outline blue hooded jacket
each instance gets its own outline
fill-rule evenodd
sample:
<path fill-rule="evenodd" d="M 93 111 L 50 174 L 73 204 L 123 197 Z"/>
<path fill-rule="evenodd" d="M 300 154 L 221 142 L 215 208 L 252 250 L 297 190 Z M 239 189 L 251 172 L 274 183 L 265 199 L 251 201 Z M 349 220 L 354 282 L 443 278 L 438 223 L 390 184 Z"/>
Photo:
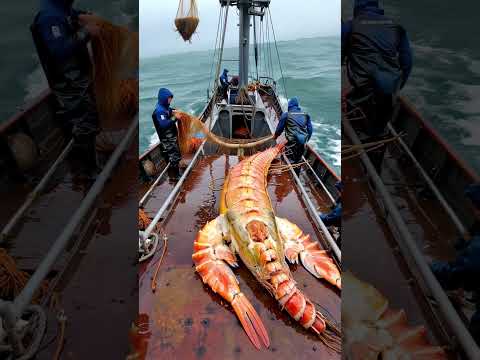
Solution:
<path fill-rule="evenodd" d="M 173 110 L 168 103 L 168 98 L 173 97 L 173 93 L 169 90 L 165 88 L 160 88 L 158 94 L 158 101 L 152 117 L 155 123 L 155 126 L 162 129 L 166 129 L 171 127 L 175 125 L 175 121 L 171 120 Z"/>
<path fill-rule="evenodd" d="M 326 226 L 335 226 L 340 227 L 341 223 L 342 213 L 342 208 L 341 199 L 338 199 L 335 206 L 331 212 L 326 214 L 321 214 L 320 217 Z"/>
<path fill-rule="evenodd" d="M 224 69 L 222 75 L 220 77 L 220 81 L 222 86 L 225 86 L 229 84 L 228 77 L 228 70 L 226 69 Z"/>
<path fill-rule="evenodd" d="M 89 38 L 88 33 L 84 28 L 77 31 L 72 28 L 71 19 L 76 17 L 83 12 L 72 9 L 72 5 L 73 1 L 61 0 L 42 0 L 39 11 L 34 21 L 36 27 L 44 45 L 47 47 L 50 57 L 58 64 L 62 64 L 71 58 L 82 46 L 84 47 Z"/>
<path fill-rule="evenodd" d="M 403 31 L 397 49 L 398 59 L 402 73 L 400 88 L 403 88 L 410 75 L 413 66 L 412 53 L 408 37 L 405 31 Z M 354 19 L 360 15 L 365 16 L 369 19 L 376 20 L 380 20 L 384 19 L 384 10 L 380 8 L 378 0 L 355 0 L 354 5 Z M 353 24 L 351 20 L 346 22 L 342 22 L 341 32 L 342 52 L 342 61 L 347 55 L 349 38 L 352 33 Z M 380 78 L 376 79 L 378 85 L 381 89 L 384 84 L 387 92 L 391 91 L 389 84 L 388 75 L 385 79 L 385 73 L 382 77 L 382 72 L 380 72 L 376 75 Z M 387 47 L 388 41 L 383 41 Z M 377 34 L 381 38 L 382 34 Z"/>
<path fill-rule="evenodd" d="M 480 183 L 476 183 L 469 185 L 465 190 L 465 194 L 471 201 L 476 208 L 480 210 Z"/>
<path fill-rule="evenodd" d="M 443 287 L 449 290 L 464 288 L 467 290 L 473 290 L 480 291 L 480 282 L 477 281 L 480 276 L 480 235 L 474 235 L 471 240 L 466 243 L 463 249 L 461 249 L 456 259 L 450 262 L 437 261 L 432 263 L 431 268 L 436 277 Z"/>
<path fill-rule="evenodd" d="M 275 132 L 275 136 L 279 136 L 285 129 L 288 117 L 288 112 L 296 112 L 302 112 L 301 107 L 300 109 L 298 98 L 293 96 L 288 103 L 288 111 L 283 113 L 280 119 Z M 306 113 L 306 125 L 305 122 L 305 117 L 302 115 L 294 115 L 293 117 L 298 126 L 302 127 L 306 126 L 308 135 L 308 138 L 306 139 L 307 143 L 312 134 L 313 130 L 310 116 Z"/>

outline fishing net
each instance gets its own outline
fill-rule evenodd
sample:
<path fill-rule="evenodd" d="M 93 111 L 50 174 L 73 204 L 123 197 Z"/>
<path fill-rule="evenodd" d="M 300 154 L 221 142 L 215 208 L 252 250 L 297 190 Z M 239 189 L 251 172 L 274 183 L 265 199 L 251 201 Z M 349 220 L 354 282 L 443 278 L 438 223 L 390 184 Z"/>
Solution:
<path fill-rule="evenodd" d="M 189 41 L 194 33 L 199 23 L 198 12 L 197 7 L 196 0 L 180 0 L 175 21 L 175 27 L 182 37 L 184 41 Z"/>
<path fill-rule="evenodd" d="M 187 113 L 178 111 L 175 111 L 175 117 L 177 118 L 178 130 L 178 139 L 180 151 L 182 155 L 194 153 L 200 144 L 201 144 L 202 140 L 197 137 L 195 137 L 199 132 L 203 132 L 203 124 L 201 121 Z"/>
<path fill-rule="evenodd" d="M 151 221 L 151 220 L 148 216 L 144 211 L 143 209 L 139 209 L 138 218 L 138 226 L 139 230 L 144 230 L 150 225 Z"/>
<path fill-rule="evenodd" d="M 0 298 L 6 300 L 13 300 L 21 291 L 29 280 L 30 276 L 27 272 L 19 270 L 14 259 L 9 255 L 5 249 L 0 248 Z M 36 302 L 44 295 L 47 290 L 47 281 L 44 281 L 39 290 L 35 293 L 34 302 Z"/>
<path fill-rule="evenodd" d="M 118 122 L 119 113 L 122 117 L 130 119 L 137 112 L 138 106 L 138 80 L 133 78 L 127 78 L 138 70 L 138 33 L 132 32 L 126 27 L 115 25 L 95 15 L 84 15 L 85 21 L 97 24 L 100 28 L 99 36 L 93 37 L 92 44 L 93 59 L 95 64 L 94 87 L 100 120 L 101 125 Z"/>
<path fill-rule="evenodd" d="M 199 118 L 184 112 L 176 110 L 175 115 L 178 121 L 178 127 L 179 131 L 178 138 L 180 149 L 184 148 L 184 151 L 191 151 L 200 145 L 203 140 L 195 137 L 199 132 L 204 134 L 207 140 L 220 146 L 221 147 L 228 149 L 251 148 L 262 144 L 272 139 L 273 135 L 255 139 L 231 139 L 219 136 L 209 131 L 207 127 Z"/>

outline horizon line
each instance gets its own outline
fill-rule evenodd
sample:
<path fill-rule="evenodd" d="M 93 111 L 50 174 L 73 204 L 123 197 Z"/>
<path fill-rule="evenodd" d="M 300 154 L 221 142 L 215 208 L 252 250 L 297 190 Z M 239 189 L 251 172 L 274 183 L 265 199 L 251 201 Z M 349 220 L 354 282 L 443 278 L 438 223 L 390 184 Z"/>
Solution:
<path fill-rule="evenodd" d="M 140 60 L 163 57 L 179 54 L 189 53 L 193 53 L 209 51 L 213 51 L 216 49 L 210 48 L 206 48 L 204 49 L 199 49 L 188 51 L 190 50 L 181 50 L 179 51 L 160 54 L 151 55 L 143 56 L 140 53 Z M 285 40 L 280 40 L 276 42 L 279 43 L 292 41 L 296 41 L 305 39 L 326 38 L 331 38 L 333 37 L 340 38 L 340 34 L 336 35 L 320 35 L 304 36 L 297 38 Z M 235 46 L 229 46 L 224 48 L 225 49 L 231 49 L 237 47 Z M 272 41 L 268 43 L 273 43 L 273 41 Z"/>

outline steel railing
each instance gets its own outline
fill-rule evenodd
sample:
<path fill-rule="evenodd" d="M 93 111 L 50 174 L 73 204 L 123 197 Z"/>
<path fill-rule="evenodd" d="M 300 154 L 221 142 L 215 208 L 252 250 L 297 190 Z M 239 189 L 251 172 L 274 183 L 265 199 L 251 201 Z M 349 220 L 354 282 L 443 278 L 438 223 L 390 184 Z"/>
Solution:
<path fill-rule="evenodd" d="M 31 302 L 35 293 L 39 288 L 59 256 L 65 248 L 81 222 L 102 190 L 122 155 L 129 145 L 133 137 L 137 133 L 138 127 L 138 114 L 133 120 L 124 137 L 110 157 L 108 161 L 76 211 L 55 241 L 31 277 L 18 296 L 12 301 L 8 301 L 0 300 L 0 315 L 4 320 L 4 325 L 13 349 L 16 355 L 21 355 L 20 352 L 23 347 L 15 330 L 15 325 L 25 309 Z"/>

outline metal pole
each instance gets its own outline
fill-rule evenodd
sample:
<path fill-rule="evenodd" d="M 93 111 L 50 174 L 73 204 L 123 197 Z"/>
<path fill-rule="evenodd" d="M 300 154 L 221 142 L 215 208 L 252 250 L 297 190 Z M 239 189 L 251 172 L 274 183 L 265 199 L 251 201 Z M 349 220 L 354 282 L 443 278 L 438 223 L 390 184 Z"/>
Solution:
<path fill-rule="evenodd" d="M 134 134 L 136 134 L 138 127 L 138 114 L 132 121 L 132 123 L 124 137 L 113 153 L 102 171 L 98 176 L 95 182 L 90 189 L 86 196 L 48 252 L 30 279 L 21 292 L 16 298 L 14 302 L 14 307 L 16 314 L 21 314 L 23 310 L 31 301 L 35 292 L 47 275 L 60 254 L 64 249 L 79 224 L 87 213 L 104 186 L 123 153 L 129 144 Z"/>
<path fill-rule="evenodd" d="M 38 196 L 43 190 L 55 172 L 59 165 L 64 160 L 71 150 L 73 146 L 74 140 L 72 139 L 66 146 L 44 176 L 31 193 L 29 193 L 26 199 L 22 205 L 17 211 L 7 224 L 3 229 L 0 235 L 0 244 L 5 241 L 12 230 L 20 220 L 31 205 Z"/>
<path fill-rule="evenodd" d="M 222 62 L 224 45 L 226 30 L 227 23 L 228 17 L 228 13 L 230 5 L 230 0 L 227 1 L 227 2 L 224 20 L 224 25 L 222 31 L 221 43 L 219 57 L 217 66 L 216 71 L 214 83 L 216 85 L 214 88 L 214 96 L 216 93 L 216 89 L 218 86 L 218 82 L 221 64 Z"/>
<path fill-rule="evenodd" d="M 435 299 L 444 317 L 450 328 L 456 336 L 467 356 L 470 360 L 480 359 L 480 351 L 474 340 L 462 321 L 439 283 L 432 272 L 423 255 L 419 250 L 403 219 L 370 160 L 365 153 L 361 153 L 360 158 L 366 168 L 368 173 L 376 188 L 379 192 L 384 202 L 385 206 L 395 225 L 403 241 L 399 242 L 400 248 L 405 258 L 413 260 L 422 279 Z M 347 135 L 355 145 L 360 145 L 361 143 L 350 124 L 346 121 L 343 121 L 343 128 Z"/>
<path fill-rule="evenodd" d="M 164 202 L 162 206 L 157 212 L 155 216 L 150 224 L 143 233 L 143 239 L 146 240 L 152 232 L 171 202 L 177 194 L 190 172 L 197 160 L 200 154 L 203 150 L 204 144 L 207 142 L 204 140 L 199 148 L 196 152 L 192 160 L 189 164 L 187 168 L 167 198 Z"/>
<path fill-rule="evenodd" d="M 305 162 L 314 175 L 315 177 L 322 187 L 324 191 L 328 196 L 332 203 L 332 204 L 336 204 L 336 202 L 335 200 L 324 184 L 314 170 L 310 164 L 305 158 L 306 157 L 302 156 L 303 161 Z"/>
<path fill-rule="evenodd" d="M 251 4 L 251 0 L 238 0 L 239 16 L 239 61 L 240 59 L 239 68 L 239 83 L 240 87 L 248 85 L 248 77 L 249 55 L 250 22 L 249 8 Z"/>
<path fill-rule="evenodd" d="M 290 167 L 291 173 L 297 185 L 301 192 L 303 197 L 306 202 L 312 216 L 317 224 L 321 229 L 323 233 L 337 260 L 341 263 L 341 252 L 333 238 L 318 214 L 318 213 L 315 207 L 307 193 L 300 179 L 297 175 L 292 167 Z M 283 154 L 282 156 L 285 162 L 289 165 L 291 164 L 287 157 Z"/>
<path fill-rule="evenodd" d="M 317 225 L 321 230 L 338 261 L 341 263 L 341 252 L 338 246 L 318 214 L 317 210 L 307 194 L 305 189 L 299 178 L 293 169 L 294 168 L 290 168 L 291 173 L 307 204 L 310 213 Z M 265 119 L 270 129 L 271 133 L 274 133 L 274 129 L 272 124 L 268 118 Z M 286 163 L 290 165 L 288 158 L 283 154 L 282 156 Z"/>
<path fill-rule="evenodd" d="M 440 192 L 435 184 L 427 173 L 422 166 L 415 157 L 406 144 L 396 131 L 391 124 L 387 124 L 390 131 L 397 139 L 403 149 L 408 155 L 423 177 L 433 192 L 437 199 L 443 207 L 457 228 L 461 235 L 467 234 L 467 230 L 461 221 L 457 216 L 446 200 Z"/>
<path fill-rule="evenodd" d="M 168 169 L 170 165 L 170 162 L 169 162 L 161 173 L 149 189 L 144 195 L 140 201 L 139 203 L 139 207 L 142 207 L 144 203 L 150 195 L 165 173 Z"/>

